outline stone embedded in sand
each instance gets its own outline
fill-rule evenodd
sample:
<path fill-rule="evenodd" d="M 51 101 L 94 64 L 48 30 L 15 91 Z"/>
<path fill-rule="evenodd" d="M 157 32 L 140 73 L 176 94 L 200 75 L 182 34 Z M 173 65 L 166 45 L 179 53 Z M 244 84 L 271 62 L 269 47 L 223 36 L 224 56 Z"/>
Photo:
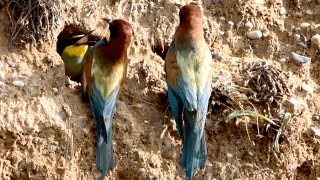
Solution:
<path fill-rule="evenodd" d="M 262 37 L 262 32 L 259 30 L 254 30 L 256 31 L 252 31 L 248 32 L 247 37 L 250 39 L 258 39 Z"/>
<path fill-rule="evenodd" d="M 265 4 L 264 0 L 254 0 L 253 2 L 256 4 L 260 5 L 264 5 Z"/>
<path fill-rule="evenodd" d="M 309 27 L 310 25 L 310 23 L 304 22 L 300 24 L 300 28 L 305 29 Z"/>
<path fill-rule="evenodd" d="M 16 80 L 12 82 L 13 85 L 17 87 L 23 87 L 24 85 L 24 83 L 22 81 Z"/>
<path fill-rule="evenodd" d="M 0 86 L 6 85 L 5 84 L 5 83 L 1 81 L 0 82 Z"/>
<path fill-rule="evenodd" d="M 0 63 L 0 68 L 5 68 L 10 66 L 6 63 Z"/>
<path fill-rule="evenodd" d="M 230 153 L 226 153 L 227 159 L 229 161 L 231 161 L 233 159 L 233 155 Z"/>
<path fill-rule="evenodd" d="M 225 21 L 225 17 L 223 16 L 222 16 L 218 18 L 220 19 L 218 20 Z"/>
<path fill-rule="evenodd" d="M 311 127 L 309 128 L 312 133 L 312 135 L 317 136 L 315 137 L 320 138 L 320 129 L 319 129 L 315 127 Z"/>
<path fill-rule="evenodd" d="M 312 86 L 304 83 L 301 85 L 301 89 L 307 92 L 308 93 L 312 93 L 314 89 L 313 88 Z"/>
<path fill-rule="evenodd" d="M 262 31 L 262 36 L 264 37 L 268 37 L 270 34 L 268 30 L 266 29 Z"/>
<path fill-rule="evenodd" d="M 145 176 L 146 172 L 145 168 L 139 168 L 138 170 L 138 174 L 141 175 Z"/>
<path fill-rule="evenodd" d="M 232 29 L 233 25 L 234 27 L 234 22 L 232 21 L 228 21 L 228 23 Z"/>
<path fill-rule="evenodd" d="M 5 73 L 4 72 L 0 72 L 0 79 L 3 79 L 5 77 Z"/>
<path fill-rule="evenodd" d="M 309 57 L 300 55 L 294 52 L 291 52 L 290 55 L 290 60 L 297 65 L 302 65 L 307 63 L 311 61 L 311 58 Z"/>
<path fill-rule="evenodd" d="M 223 59 L 224 58 L 222 53 L 218 52 L 219 53 L 214 54 L 214 58 L 219 61 L 222 61 Z"/>
<path fill-rule="evenodd" d="M 286 57 L 278 59 L 279 62 L 282 63 L 287 63 L 288 59 L 288 57 Z"/>
<path fill-rule="evenodd" d="M 53 91 L 56 95 L 58 92 L 58 88 L 52 88 Z"/>
<path fill-rule="evenodd" d="M 253 28 L 253 25 L 249 20 L 246 24 L 245 22 L 245 26 L 250 29 Z"/>
<path fill-rule="evenodd" d="M 286 99 L 283 103 L 283 107 L 286 108 L 288 108 L 288 112 L 290 112 L 295 115 L 299 115 L 308 108 L 308 105 L 304 102 L 301 100 L 296 99 L 292 97 L 290 99 Z"/>
<path fill-rule="evenodd" d="M 280 16 L 281 15 L 285 15 L 286 13 L 286 9 L 283 7 L 281 7 L 279 11 Z"/>
<path fill-rule="evenodd" d="M 308 15 L 313 15 L 314 13 L 314 11 L 310 9 L 309 9 L 304 12 Z"/>
<path fill-rule="evenodd" d="M 299 34 L 294 34 L 294 36 L 293 36 L 295 41 L 298 42 L 302 41 L 301 40 L 301 35 Z"/>
<path fill-rule="evenodd" d="M 84 134 L 88 135 L 86 134 L 89 134 L 89 130 L 86 128 L 82 128 L 82 132 L 83 130 Z"/>
<path fill-rule="evenodd" d="M 317 35 L 312 36 L 311 41 L 311 46 L 318 50 L 320 50 L 320 35 L 319 34 L 315 34 Z"/>

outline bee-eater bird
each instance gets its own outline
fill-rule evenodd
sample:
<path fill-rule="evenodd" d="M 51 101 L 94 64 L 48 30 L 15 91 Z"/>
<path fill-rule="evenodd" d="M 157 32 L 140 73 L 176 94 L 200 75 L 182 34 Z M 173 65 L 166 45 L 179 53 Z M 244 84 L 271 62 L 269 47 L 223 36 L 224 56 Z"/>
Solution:
<path fill-rule="evenodd" d="M 84 64 L 82 82 L 84 93 L 88 95 L 90 101 L 90 105 L 96 124 L 97 131 L 96 132 L 97 137 L 96 160 L 97 167 L 101 170 L 102 174 L 101 178 L 102 180 L 109 170 L 115 166 L 116 161 L 113 150 L 112 137 L 112 123 L 113 117 L 116 111 L 116 106 L 121 86 L 125 83 L 127 68 L 127 50 L 130 44 L 133 31 L 131 25 L 125 20 L 118 19 L 111 22 L 109 25 L 110 36 L 108 41 L 105 37 L 97 42 L 86 54 L 84 58 Z"/>
<path fill-rule="evenodd" d="M 207 149 L 204 129 L 205 125 L 209 99 L 211 92 L 211 66 L 212 58 L 210 50 L 204 38 L 204 33 L 202 25 L 203 18 L 202 13 L 199 7 L 193 4 L 182 6 L 179 13 L 180 23 L 175 33 L 173 41 L 169 49 L 165 59 L 165 64 L 166 78 L 168 89 L 168 95 L 172 113 L 176 123 L 180 136 L 183 140 L 183 150 L 180 161 L 181 165 L 186 171 L 187 176 L 190 180 L 193 178 L 195 171 L 199 168 L 204 168 L 207 160 Z"/>
<path fill-rule="evenodd" d="M 83 58 L 87 51 L 89 47 L 94 45 L 96 41 L 89 41 L 89 36 L 92 31 L 90 33 L 86 34 L 82 34 L 73 36 L 69 39 L 64 39 L 63 42 L 64 40 L 66 46 L 63 50 L 61 54 L 61 57 L 64 62 L 65 71 L 65 75 L 70 77 L 71 80 L 79 82 L 81 81 L 82 70 L 83 62 Z"/>

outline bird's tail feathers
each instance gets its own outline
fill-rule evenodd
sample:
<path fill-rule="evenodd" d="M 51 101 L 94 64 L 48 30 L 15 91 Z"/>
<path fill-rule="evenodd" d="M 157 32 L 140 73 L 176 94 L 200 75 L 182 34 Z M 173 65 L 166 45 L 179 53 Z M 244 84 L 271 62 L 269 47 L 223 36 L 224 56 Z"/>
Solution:
<path fill-rule="evenodd" d="M 100 119 L 96 119 L 97 127 L 97 141 L 96 158 L 96 162 L 97 166 L 102 173 L 100 179 L 103 179 L 110 169 L 111 169 L 116 165 L 116 161 L 113 150 L 112 135 L 112 120 L 110 120 L 110 122 L 105 123 L 102 117 Z"/>
<path fill-rule="evenodd" d="M 185 110 L 184 113 L 184 117 L 185 121 L 184 126 L 184 141 L 183 150 L 181 158 L 181 163 L 182 167 L 186 169 L 187 176 L 189 180 L 192 180 L 193 176 L 195 172 L 198 168 L 204 168 L 206 163 L 207 157 L 207 149 L 205 137 L 205 133 L 204 128 L 206 115 L 200 112 L 194 111 L 189 111 Z"/>

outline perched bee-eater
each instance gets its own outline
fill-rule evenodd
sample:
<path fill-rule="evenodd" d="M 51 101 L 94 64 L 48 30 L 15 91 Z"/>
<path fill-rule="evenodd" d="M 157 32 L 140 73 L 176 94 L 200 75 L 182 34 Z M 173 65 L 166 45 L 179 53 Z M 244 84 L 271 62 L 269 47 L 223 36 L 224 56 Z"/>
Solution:
<path fill-rule="evenodd" d="M 211 92 L 211 66 L 212 58 L 210 50 L 204 38 L 204 33 L 202 25 L 203 19 L 202 13 L 199 7 L 193 3 L 182 7 L 179 14 L 180 19 L 180 23 L 175 33 L 173 41 L 169 49 L 165 59 L 165 66 L 166 78 L 168 89 L 168 95 L 172 113 L 175 120 L 180 135 L 183 140 L 183 149 L 180 162 L 190 180 L 193 178 L 195 171 L 199 168 L 204 168 L 207 160 L 207 149 L 205 135 L 205 125 L 209 99 Z"/>
<path fill-rule="evenodd" d="M 82 83 L 84 93 L 89 97 L 90 105 L 96 124 L 97 131 L 96 132 L 97 137 L 96 160 L 97 167 L 101 170 L 102 174 L 101 179 L 103 179 L 110 169 L 115 166 L 116 161 L 113 150 L 112 137 L 112 123 L 113 117 L 116 111 L 116 106 L 119 93 L 121 87 L 125 81 L 127 68 L 127 50 L 130 44 L 132 35 L 133 33 L 131 25 L 125 20 L 118 19 L 111 22 L 109 26 L 110 35 L 109 40 L 105 38 L 97 42 L 85 55 L 84 60 Z"/>
<path fill-rule="evenodd" d="M 89 47 L 94 45 L 97 41 L 89 41 L 89 37 L 92 32 L 92 31 L 87 34 L 85 34 L 75 35 L 68 39 L 62 39 L 63 43 L 58 47 L 58 52 L 61 56 L 62 59 L 64 63 L 65 71 L 65 75 L 70 77 L 71 80 L 79 82 L 81 81 L 82 68 L 83 64 L 83 58 L 87 51 Z M 62 43 L 57 43 L 60 44 Z"/>

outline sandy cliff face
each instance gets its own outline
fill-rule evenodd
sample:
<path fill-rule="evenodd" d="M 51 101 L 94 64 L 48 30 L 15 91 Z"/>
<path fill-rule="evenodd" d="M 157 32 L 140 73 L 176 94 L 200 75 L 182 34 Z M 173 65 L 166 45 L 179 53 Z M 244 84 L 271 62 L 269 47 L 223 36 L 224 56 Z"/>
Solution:
<path fill-rule="evenodd" d="M 204 26 L 206 39 L 212 50 L 214 57 L 223 60 L 213 62 L 214 76 L 219 78 L 215 86 L 243 85 L 243 78 L 246 73 L 243 68 L 247 63 L 268 62 L 279 69 L 293 95 L 303 105 L 290 105 L 293 117 L 280 141 L 282 153 L 275 153 L 274 148 L 275 131 L 271 132 L 250 123 L 241 123 L 237 125 L 225 122 L 226 116 L 236 108 L 229 108 L 218 111 L 213 109 L 208 118 L 206 127 L 209 158 L 206 168 L 197 172 L 196 179 L 291 179 L 298 177 L 302 179 L 313 179 L 320 178 L 319 150 L 320 146 L 320 123 L 318 115 L 320 102 L 319 91 L 319 52 L 317 40 L 310 41 L 315 34 L 320 34 L 319 1 L 290 1 L 230 0 L 232 1 L 207 0 L 198 2 L 203 6 L 205 18 Z M 28 45 L 18 48 L 7 49 L 6 44 L 9 38 L 10 21 L 5 7 L 0 10 L 0 173 L 1 179 L 95 179 L 100 175 L 95 165 L 95 125 L 89 106 L 81 101 L 79 84 L 70 81 L 64 75 L 63 63 L 56 51 L 56 43 L 42 43 L 42 47 L 35 48 Z M 186 179 L 178 162 L 182 145 L 168 107 L 164 77 L 164 62 L 161 58 L 162 50 L 168 48 L 178 22 L 178 9 L 175 3 L 186 4 L 187 1 L 170 0 L 166 1 L 115 0 L 109 1 L 94 1 L 68 0 L 61 3 L 62 18 L 58 21 L 58 29 L 53 32 L 56 38 L 66 25 L 71 24 L 83 27 L 87 30 L 95 30 L 94 35 L 103 36 L 107 34 L 107 25 L 101 18 L 123 18 L 132 23 L 135 34 L 129 52 L 129 61 L 128 78 L 119 101 L 119 105 L 113 124 L 113 135 L 118 166 L 108 174 L 107 179 Z M 259 112 L 271 118 L 278 118 L 288 109 L 284 108 L 277 111 L 278 106 L 261 103 L 255 105 Z M 288 60 L 292 51 L 312 58 L 311 62 L 301 66 Z M 249 118 L 243 117 L 237 121 L 248 122 Z M 252 108 L 249 104 L 243 104 L 243 109 Z M 252 35 L 246 35 L 255 30 L 262 31 Z"/>

